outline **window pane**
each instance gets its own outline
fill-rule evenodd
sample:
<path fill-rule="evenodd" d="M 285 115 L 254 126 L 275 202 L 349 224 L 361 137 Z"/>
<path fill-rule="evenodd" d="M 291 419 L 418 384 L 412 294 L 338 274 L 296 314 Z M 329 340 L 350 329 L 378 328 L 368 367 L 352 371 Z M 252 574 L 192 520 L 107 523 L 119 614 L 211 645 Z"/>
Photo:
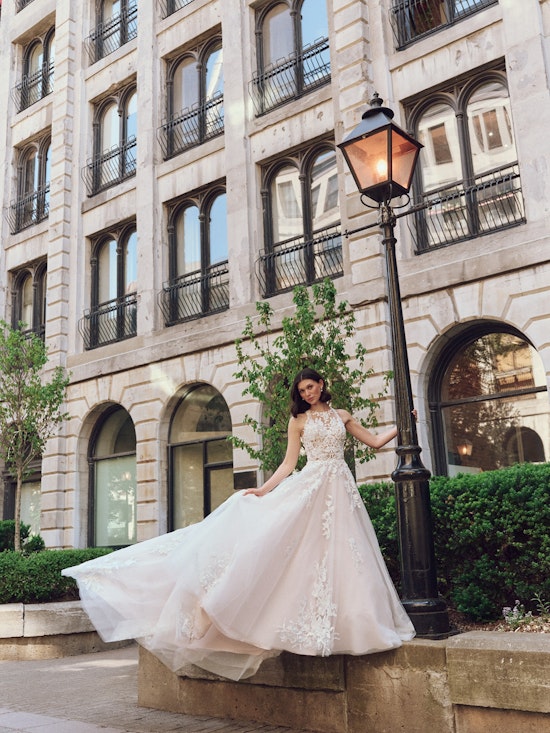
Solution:
<path fill-rule="evenodd" d="M 28 56 L 27 63 L 27 72 L 26 72 L 29 76 L 37 73 L 41 71 L 44 60 L 43 47 L 42 43 L 36 43 L 32 48 Z"/>
<path fill-rule="evenodd" d="M 179 528 L 201 521 L 204 517 L 204 495 L 202 443 L 174 447 L 172 454 L 173 458 L 173 478 L 172 482 L 173 490 L 173 526 Z"/>
<path fill-rule="evenodd" d="M 121 6 L 120 0 L 103 0 L 102 6 L 102 20 L 107 21 L 116 16 L 120 14 Z"/>
<path fill-rule="evenodd" d="M 119 117 L 116 103 L 112 103 L 104 110 L 101 121 L 101 135 L 100 152 L 108 150 L 114 147 L 118 147 L 120 143 Z"/>
<path fill-rule="evenodd" d="M 27 195 L 37 191 L 39 184 L 39 175 L 38 154 L 36 150 L 31 150 L 25 157 L 23 168 L 23 195 Z"/>
<path fill-rule="evenodd" d="M 20 320 L 24 323 L 26 328 L 31 329 L 33 326 L 33 284 L 31 275 L 30 274 L 25 277 L 24 283 L 23 281 L 20 292 L 21 296 L 21 305 Z"/>
<path fill-rule="evenodd" d="M 111 240 L 106 242 L 101 246 L 98 257 L 98 304 L 117 298 L 117 244 L 115 240 Z"/>
<path fill-rule="evenodd" d="M 185 110 L 199 103 L 199 76 L 195 59 L 189 58 L 183 60 L 178 66 L 174 74 L 173 87 L 173 113 L 176 115 L 183 110 Z"/>
<path fill-rule="evenodd" d="M 211 469 L 209 473 L 210 481 L 210 510 L 212 511 L 219 506 L 234 493 L 234 482 L 233 471 L 232 467 Z"/>
<path fill-rule="evenodd" d="M 223 93 L 223 54 L 222 47 L 213 51 L 208 57 L 206 65 L 206 100 L 210 99 L 219 93 Z"/>
<path fill-rule="evenodd" d="M 200 270 L 201 264 L 200 232 L 199 211 L 197 206 L 189 206 L 178 216 L 176 224 L 177 252 L 177 275 L 179 276 Z"/>
<path fill-rule="evenodd" d="M 273 221 L 273 242 L 279 242 L 303 234 L 303 223 L 301 193 L 301 189 L 298 169 L 291 165 L 280 170 L 274 179 L 271 188 L 271 197 Z"/>
<path fill-rule="evenodd" d="M 137 94 L 135 91 L 127 101 L 126 110 L 126 118 L 125 122 L 126 134 L 125 143 L 136 137 L 137 133 Z"/>
<path fill-rule="evenodd" d="M 338 183 L 336 161 L 336 155 L 334 151 L 329 151 L 318 156 L 312 168 L 311 186 L 312 204 L 312 222 L 313 232 L 327 227 L 341 220 L 338 204 Z"/>
<path fill-rule="evenodd" d="M 125 409 L 118 409 L 109 416 L 105 421 L 102 427 L 94 448 L 94 456 L 98 458 L 110 456 L 116 454 L 135 451 L 135 429 L 131 418 Z"/>
<path fill-rule="evenodd" d="M 215 388 L 208 385 L 204 385 L 192 390 L 183 400 L 178 408 L 173 420 L 170 433 L 170 443 L 176 443 L 194 440 L 212 438 L 230 434 L 232 426 L 229 410 L 223 397 Z"/>
<path fill-rule="evenodd" d="M 135 456 L 125 456 L 96 462 L 95 503 L 95 545 L 100 546 L 116 546 L 133 544 L 136 540 L 136 507 Z"/>
<path fill-rule="evenodd" d="M 125 290 L 126 294 L 135 292 L 137 288 L 137 233 L 133 232 L 128 238 L 125 247 L 124 264 L 125 274 L 124 272 Z"/>
<path fill-rule="evenodd" d="M 267 66 L 291 55 L 294 50 L 294 35 L 291 16 L 289 8 L 284 5 L 278 5 L 267 14 L 263 27 L 263 42 L 264 66 Z"/>
<path fill-rule="evenodd" d="M 228 257 L 227 224 L 226 195 L 222 194 L 216 198 L 210 210 L 210 264 L 215 264 L 227 261 Z"/>
<path fill-rule="evenodd" d="M 303 47 L 310 45 L 321 39 L 328 38 L 328 25 L 326 0 L 304 0 L 301 10 L 302 22 L 301 21 L 302 43 Z"/>
<path fill-rule="evenodd" d="M 455 113 L 450 106 L 443 104 L 437 104 L 430 108 L 421 118 L 418 125 L 418 139 L 424 146 L 421 157 L 421 168 L 423 183 L 423 190 L 427 192 L 459 181 L 463 178 Z"/>
<path fill-rule="evenodd" d="M 510 104 L 508 92 L 505 86 L 498 82 L 492 82 L 482 86 L 473 94 L 468 103 L 467 112 L 474 173 L 478 174 L 504 166 L 517 160 L 517 155 L 510 120 Z"/>
<path fill-rule="evenodd" d="M 40 533 L 41 492 L 41 485 L 39 481 L 35 482 L 29 481 L 22 484 L 21 493 L 21 521 L 26 524 L 30 525 L 30 530 L 31 534 L 36 535 Z"/>

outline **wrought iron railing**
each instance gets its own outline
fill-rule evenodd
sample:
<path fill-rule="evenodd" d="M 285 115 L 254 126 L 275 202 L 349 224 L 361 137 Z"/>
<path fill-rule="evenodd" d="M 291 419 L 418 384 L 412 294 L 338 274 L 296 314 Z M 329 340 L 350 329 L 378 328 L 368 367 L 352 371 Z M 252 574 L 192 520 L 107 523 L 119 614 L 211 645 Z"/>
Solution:
<path fill-rule="evenodd" d="M 218 94 L 203 104 L 195 106 L 166 121 L 158 131 L 158 137 L 163 151 L 163 155 L 165 160 L 177 155 L 185 150 L 199 145 L 208 140 L 224 133 L 224 100 L 222 92 Z"/>
<path fill-rule="evenodd" d="M 256 263 L 257 275 L 264 297 L 269 297 L 275 294 L 290 290 L 297 285 L 308 284 L 321 281 L 326 278 L 335 278 L 343 274 L 342 241 L 340 224 L 313 233 L 312 239 L 306 240 L 302 237 L 296 237 L 274 245 L 270 251 L 261 253 Z"/>
<path fill-rule="evenodd" d="M 420 199 L 415 199 L 415 205 L 426 205 L 423 209 L 406 218 L 416 244 L 416 249 L 418 253 L 486 234 L 490 232 L 508 228 L 525 222 L 523 198 L 518 164 L 516 163 L 476 177 L 471 185 L 465 185 L 461 182 L 438 190 L 423 194 Z"/>
<path fill-rule="evenodd" d="M 23 196 L 11 203 L 8 212 L 8 219 L 11 233 L 14 234 L 49 217 L 49 203 L 50 185 L 49 184 L 37 190 Z"/>
<path fill-rule="evenodd" d="M 305 47 L 300 54 L 294 54 L 254 74 L 250 87 L 250 92 L 254 105 L 256 115 L 259 116 L 276 107 L 289 101 L 300 97 L 312 90 L 330 82 L 331 74 L 329 44 L 328 39 L 322 39 L 310 45 Z"/>
<path fill-rule="evenodd" d="M 82 171 L 83 178 L 87 187 L 88 196 L 94 195 L 135 175 L 136 169 L 136 154 L 137 144 L 136 139 L 133 135 L 129 141 L 122 146 L 117 146 L 93 158 L 89 159 L 86 166 Z"/>
<path fill-rule="evenodd" d="M 91 63 L 94 63 L 110 54 L 137 36 L 137 0 L 131 0 L 124 11 L 103 22 L 98 25 L 90 36 L 86 40 L 86 45 Z"/>
<path fill-rule="evenodd" d="M 161 0 L 160 4 L 162 12 L 162 17 L 165 18 L 178 11 L 178 10 L 194 1 L 192 0 Z"/>
<path fill-rule="evenodd" d="M 188 320 L 194 319 L 228 309 L 229 305 L 229 271 L 227 261 L 210 267 L 206 272 L 199 271 L 184 275 L 164 284 L 163 289 L 159 294 L 159 303 L 166 326 Z"/>
<path fill-rule="evenodd" d="M 499 0 L 394 0 L 390 16 L 390 20 L 398 48 L 401 48 L 414 41 L 419 37 L 452 24 L 491 5 L 496 4 Z"/>
<path fill-rule="evenodd" d="M 85 350 L 92 349 L 100 346 L 119 341 L 135 336 L 137 332 L 137 294 L 133 292 L 122 297 L 113 299 L 85 312 L 84 316 L 79 323 L 79 330 L 83 338 Z"/>
<path fill-rule="evenodd" d="M 33 0 L 16 0 L 15 4 L 16 10 L 16 12 L 20 12 L 23 8 L 30 4 Z M 1 4 L 0 7 L 1 9 Z"/>
<path fill-rule="evenodd" d="M 53 91 L 54 79 L 54 61 L 44 63 L 35 73 L 24 76 L 21 81 L 12 91 L 12 95 L 16 108 L 19 112 L 27 108 L 36 102 L 48 95 Z"/>

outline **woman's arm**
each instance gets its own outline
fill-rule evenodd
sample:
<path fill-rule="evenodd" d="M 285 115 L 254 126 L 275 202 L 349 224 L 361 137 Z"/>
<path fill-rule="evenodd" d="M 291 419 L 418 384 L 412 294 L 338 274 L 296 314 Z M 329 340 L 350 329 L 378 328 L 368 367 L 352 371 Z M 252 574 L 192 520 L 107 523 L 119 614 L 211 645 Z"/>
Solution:
<path fill-rule="evenodd" d="M 397 436 L 397 428 L 394 427 L 380 434 L 374 434 L 364 427 L 353 417 L 345 410 L 338 410 L 347 430 L 351 435 L 364 444 L 375 449 L 379 449 L 385 445 Z"/>
<path fill-rule="evenodd" d="M 244 493 L 244 495 L 252 494 L 258 496 L 263 496 L 272 490 L 295 469 L 298 459 L 301 446 L 300 438 L 302 430 L 302 421 L 298 418 L 291 417 L 289 421 L 287 447 L 285 457 L 283 461 L 274 473 L 261 487 L 248 489 Z"/>

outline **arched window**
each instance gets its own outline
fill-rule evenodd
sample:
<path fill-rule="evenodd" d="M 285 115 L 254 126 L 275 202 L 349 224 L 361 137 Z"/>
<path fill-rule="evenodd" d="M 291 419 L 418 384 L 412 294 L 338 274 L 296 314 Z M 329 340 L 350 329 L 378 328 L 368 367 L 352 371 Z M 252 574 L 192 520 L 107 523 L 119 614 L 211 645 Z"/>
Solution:
<path fill-rule="evenodd" d="M 106 233 L 99 237 L 92 248 L 91 269 L 92 292 L 91 297 L 91 308 L 81 323 L 81 329 L 87 349 L 128 338 L 136 335 L 137 321 L 137 233 L 133 224 L 110 233 Z"/>
<path fill-rule="evenodd" d="M 169 218 L 169 244 L 170 248 L 169 271 L 169 280 L 164 286 L 160 303 L 167 325 L 207 315 L 227 309 L 229 305 L 229 283 L 226 194 L 219 186 L 196 194 L 174 205 Z"/>
<path fill-rule="evenodd" d="M 299 284 L 308 284 L 321 280 L 325 277 L 336 277 L 342 274 L 342 256 L 336 156 L 332 146 L 326 143 L 310 150 L 306 150 L 282 161 L 276 161 L 265 168 L 263 191 L 264 199 L 264 219 L 266 250 L 261 259 L 260 278 L 265 297 L 290 289 Z"/>
<path fill-rule="evenodd" d="M 201 144 L 223 133 L 224 129 L 224 115 L 223 98 L 224 88 L 223 65 L 223 52 L 221 38 L 216 37 L 176 58 L 169 66 L 167 74 L 167 118 L 159 133 L 165 159 L 172 157 L 190 148 Z"/>
<path fill-rule="evenodd" d="M 137 0 L 97 0 L 96 7 L 97 26 L 94 31 L 87 39 L 87 47 L 91 63 L 98 61 L 116 50 L 137 36 Z"/>
<path fill-rule="evenodd" d="M 169 454 L 170 528 L 175 529 L 200 521 L 230 496 L 234 489 L 232 455 L 232 446 L 227 437 L 232 431 L 231 417 L 226 403 L 221 394 L 212 386 L 201 384 L 190 388 L 180 402 L 172 417 L 169 438 Z"/>
<path fill-rule="evenodd" d="M 254 76 L 251 89 L 257 115 L 262 114 L 284 103 L 302 96 L 306 93 L 330 81 L 330 61 L 327 6 L 325 0 L 279 0 L 263 6 L 257 13 L 258 70 Z"/>
<path fill-rule="evenodd" d="M 41 37 L 32 41 L 24 50 L 23 59 L 23 75 L 21 83 L 16 88 L 18 103 L 18 111 L 24 110 L 53 91 L 55 56 L 55 30 L 52 28 Z"/>
<path fill-rule="evenodd" d="M 46 316 L 46 288 L 47 270 L 45 261 L 41 261 L 14 273 L 13 274 L 12 311 L 12 327 L 17 328 L 22 323 L 25 329 L 32 332 L 44 339 Z"/>
<path fill-rule="evenodd" d="M 508 466 L 517 462 L 547 460 L 550 443 L 550 410 L 544 368 L 538 353 L 520 333 L 510 330 L 497 330 L 487 323 L 483 328 L 477 328 L 462 335 L 450 343 L 438 361 L 438 369 L 435 373 L 430 386 L 430 407 L 433 419 L 433 431 L 437 473 L 479 472 Z"/>
<path fill-rule="evenodd" d="M 117 95 L 104 100 L 96 107 L 94 123 L 94 154 L 87 164 L 84 173 L 88 188 L 88 195 L 93 195 L 134 175 L 136 171 L 137 93 L 135 86 L 122 89 Z"/>
<path fill-rule="evenodd" d="M 523 222 L 524 218 L 517 154 L 511 120 L 509 95 L 505 73 L 496 69 L 477 73 L 465 81 L 451 83 L 437 91 L 422 97 L 410 110 L 410 121 L 414 135 L 424 146 L 417 171 L 416 182 L 414 189 L 416 198 L 430 204 L 429 211 L 416 214 L 416 240 L 419 251 L 477 236 Z"/>
<path fill-rule="evenodd" d="M 11 233 L 16 233 L 47 218 L 49 214 L 50 172 L 50 155 L 51 141 L 49 135 L 30 144 L 18 152 L 17 169 L 17 199 L 11 202 L 9 214 L 10 228 Z"/>
<path fill-rule="evenodd" d="M 136 542 L 137 505 L 136 496 L 136 439 L 134 426 L 130 415 L 122 407 L 116 407 L 107 412 L 99 424 L 90 442 L 89 460 L 91 497 L 90 530 L 89 534 L 92 546 L 126 546 Z"/>

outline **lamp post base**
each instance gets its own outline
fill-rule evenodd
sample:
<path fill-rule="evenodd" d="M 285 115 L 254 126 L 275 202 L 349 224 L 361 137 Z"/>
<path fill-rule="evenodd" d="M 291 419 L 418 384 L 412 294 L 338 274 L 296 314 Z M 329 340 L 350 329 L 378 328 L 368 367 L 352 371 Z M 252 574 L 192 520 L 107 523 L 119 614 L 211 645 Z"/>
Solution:
<path fill-rule="evenodd" d="M 437 640 L 446 638 L 453 633 L 449 623 L 448 613 L 445 601 L 441 598 L 431 599 L 426 599 L 402 600 L 403 605 L 416 631 L 418 637 Z"/>

